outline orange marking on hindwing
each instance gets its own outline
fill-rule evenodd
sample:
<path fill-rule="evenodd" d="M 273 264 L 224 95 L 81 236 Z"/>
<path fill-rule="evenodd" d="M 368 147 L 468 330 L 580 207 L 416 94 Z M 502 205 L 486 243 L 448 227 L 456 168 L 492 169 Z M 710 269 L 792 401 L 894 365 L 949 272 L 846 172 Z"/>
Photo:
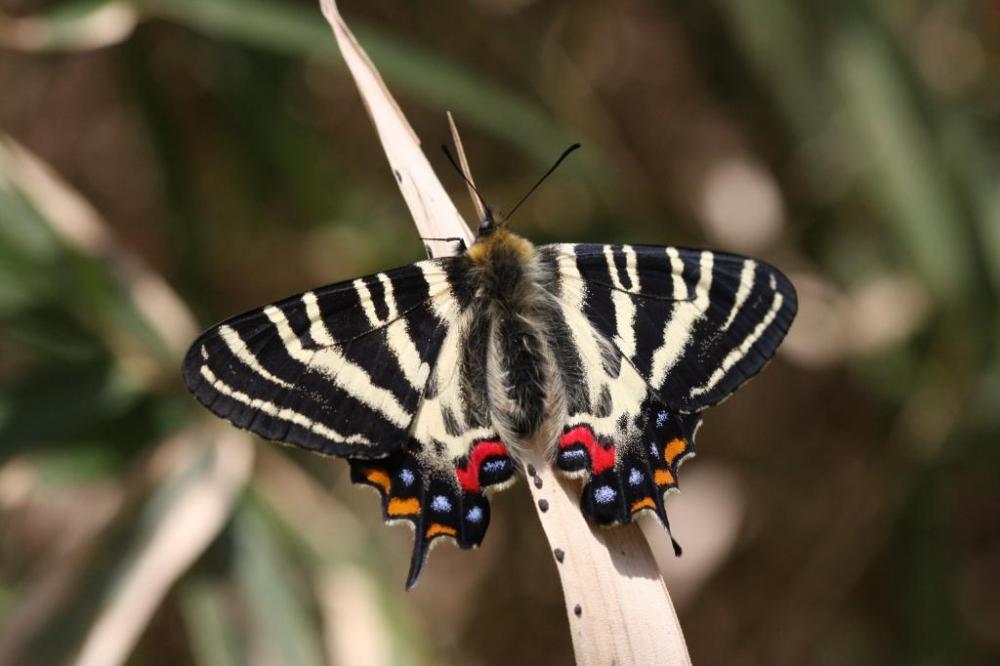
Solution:
<path fill-rule="evenodd" d="M 420 504 L 418 499 L 414 498 L 402 499 L 398 498 L 394 498 L 389 501 L 387 512 L 389 516 L 408 516 L 420 514 Z"/>
<path fill-rule="evenodd" d="M 376 469 L 370 469 L 365 471 L 365 476 L 366 480 L 382 489 L 387 495 L 390 491 L 391 485 L 391 481 L 388 475 L 383 471 Z"/>
<path fill-rule="evenodd" d="M 675 482 L 673 474 L 667 470 L 656 470 L 654 479 L 657 486 L 665 486 L 673 484 Z"/>
<path fill-rule="evenodd" d="M 664 451 L 664 457 L 668 464 L 673 465 L 674 461 L 687 450 L 687 444 L 685 440 L 676 438 L 666 444 Z"/>
<path fill-rule="evenodd" d="M 432 538 L 436 536 L 443 535 L 449 536 L 457 538 L 458 533 L 456 529 L 452 527 L 438 523 L 433 523 L 426 532 L 426 538 Z"/>
<path fill-rule="evenodd" d="M 654 499 L 647 497 L 633 503 L 631 507 L 631 514 L 643 509 L 647 508 L 656 510 Z"/>

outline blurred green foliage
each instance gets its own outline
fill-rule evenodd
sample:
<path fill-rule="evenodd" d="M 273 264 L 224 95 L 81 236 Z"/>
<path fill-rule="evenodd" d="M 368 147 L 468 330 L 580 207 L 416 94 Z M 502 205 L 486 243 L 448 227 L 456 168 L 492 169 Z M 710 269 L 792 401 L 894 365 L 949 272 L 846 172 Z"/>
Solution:
<path fill-rule="evenodd" d="M 1000 324 L 1000 165 L 997 160 L 1000 11 L 986 2 L 801 2 L 761 0 L 621 4 L 487 0 L 421 5 L 380 1 L 341 7 L 429 148 L 446 141 L 445 109 L 456 114 L 479 186 L 501 202 L 513 201 L 566 144 L 579 139 L 586 149 L 538 194 L 517 222 L 532 239 L 710 244 L 761 255 L 787 270 L 800 287 L 802 310 L 784 357 L 738 398 L 710 414 L 695 467 L 713 461 L 736 472 L 747 490 L 746 519 L 732 552 L 680 613 L 694 660 L 708 663 L 993 663 L 1000 659 L 1000 605 L 992 591 L 1000 577 Z M 147 287 L 165 277 L 203 324 L 303 289 L 418 259 L 421 249 L 328 28 L 313 3 L 272 0 L 161 0 L 62 2 L 1 0 L 0 12 L 0 352 L 0 663 L 61 663 L 96 641 L 115 609 L 132 609 L 134 641 L 112 631 L 132 663 L 316 663 L 365 655 L 394 663 L 569 661 L 568 635 L 549 554 L 519 492 L 501 494 L 486 548 L 472 555 L 439 548 L 418 591 L 401 594 L 409 535 L 380 527 L 375 502 L 350 488 L 343 465 L 243 440 L 225 445 L 224 432 L 183 394 L 177 370 L 185 323 Z M 42 183 L 18 145 L 26 145 L 101 212 L 88 222 Z M 449 171 L 434 149 L 427 152 L 447 183 Z M 726 180 L 732 162 L 753 176 Z M 451 191 L 464 207 L 462 184 L 453 177 Z"/>

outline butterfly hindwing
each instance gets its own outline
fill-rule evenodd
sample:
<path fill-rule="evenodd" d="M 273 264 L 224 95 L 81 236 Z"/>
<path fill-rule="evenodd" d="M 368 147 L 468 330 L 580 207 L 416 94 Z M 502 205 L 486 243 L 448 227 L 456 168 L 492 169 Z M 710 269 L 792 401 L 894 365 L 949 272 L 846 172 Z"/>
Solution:
<path fill-rule="evenodd" d="M 669 526 L 664 503 L 665 494 L 677 488 L 678 471 L 682 462 L 694 453 L 694 433 L 700 422 L 700 416 L 680 413 L 672 414 L 654 399 L 648 399 L 639 408 L 640 417 L 635 430 L 626 430 L 614 437 L 602 435 L 584 418 L 579 418 L 567 428 L 559 443 L 556 466 L 565 473 L 586 475 L 587 479 L 581 494 L 581 508 L 590 519 L 599 524 L 606 525 L 630 522 L 635 514 L 648 510 L 656 514 L 665 525 Z"/>
<path fill-rule="evenodd" d="M 560 279 L 554 257 L 549 255 L 550 269 L 556 277 L 549 286 L 559 305 L 559 325 L 550 342 L 566 391 L 566 420 L 556 444 L 555 465 L 564 474 L 584 477 L 586 481 L 581 493 L 581 508 L 591 521 L 604 525 L 629 522 L 634 512 L 651 509 L 666 523 L 662 494 L 674 485 L 675 466 L 659 463 L 648 445 L 653 399 L 645 381 L 602 331 L 591 323 L 587 315 L 588 293 L 581 279 Z"/>
<path fill-rule="evenodd" d="M 766 264 L 729 254 L 652 246 L 563 244 L 540 247 L 540 255 L 550 268 L 562 310 L 573 331 L 577 347 L 587 359 L 584 382 L 594 400 L 571 411 L 555 459 L 560 470 L 587 478 L 580 506 L 598 524 L 626 523 L 638 511 L 652 510 L 667 524 L 662 495 L 677 487 L 679 464 L 693 452 L 694 433 L 700 423 L 700 410 L 724 399 L 765 365 L 788 330 L 796 309 L 795 290 L 782 274 Z M 607 357 L 616 354 L 620 367 Z"/>
<path fill-rule="evenodd" d="M 455 459 L 435 449 L 425 447 L 415 440 L 410 440 L 406 446 L 384 458 L 373 460 L 350 460 L 352 481 L 376 488 L 382 499 L 383 516 L 387 522 L 409 521 L 414 529 L 414 548 L 406 584 L 408 589 L 416 583 L 432 543 L 439 538 L 451 538 L 463 549 L 480 546 L 490 522 L 490 506 L 485 493 L 503 488 L 511 483 L 517 470 L 504 444 L 496 437 L 476 441 L 465 455 Z"/>
<path fill-rule="evenodd" d="M 556 467 L 566 475 L 584 477 L 586 481 L 581 493 L 581 510 L 596 524 L 607 525 L 630 522 L 636 513 L 648 510 L 656 514 L 665 525 L 669 526 L 663 496 L 677 487 L 678 469 L 683 460 L 693 454 L 694 433 L 700 422 L 699 414 L 673 413 L 662 404 L 631 364 L 623 362 L 590 374 L 589 379 L 601 385 L 598 398 L 592 405 L 592 409 L 570 413 L 558 442 L 555 457 Z M 598 339 L 604 335 L 595 328 L 589 326 L 589 334 Z M 607 373 L 607 369 L 614 369 L 616 374 Z"/>
<path fill-rule="evenodd" d="M 423 399 L 415 417 L 406 446 L 383 460 L 351 460 L 353 481 L 373 486 L 382 496 L 384 517 L 387 521 L 406 520 L 414 527 L 415 537 L 407 588 L 415 584 L 433 541 L 440 538 L 451 538 L 462 548 L 477 547 L 483 539 L 490 520 L 490 509 L 486 493 L 504 488 L 513 482 L 517 469 L 508 449 L 492 426 L 485 398 L 486 388 L 484 383 L 488 330 L 466 305 L 457 300 L 441 316 L 451 322 L 441 345 L 437 361 L 430 373 Z"/>

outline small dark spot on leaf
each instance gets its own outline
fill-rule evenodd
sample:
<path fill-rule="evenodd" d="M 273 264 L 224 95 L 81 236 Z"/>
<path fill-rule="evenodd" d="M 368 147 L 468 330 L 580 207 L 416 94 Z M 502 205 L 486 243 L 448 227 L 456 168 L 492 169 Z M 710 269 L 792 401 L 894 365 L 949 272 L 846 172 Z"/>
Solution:
<path fill-rule="evenodd" d="M 547 511 L 549 507 L 549 502 L 545 499 L 541 499 L 539 500 L 538 501 L 538 505 L 539 509 L 543 512 Z"/>
<path fill-rule="evenodd" d="M 534 477 L 536 474 L 536 470 L 532 463 L 531 465 L 530 462 L 527 467 L 527 472 L 530 477 Z"/>
<path fill-rule="evenodd" d="M 565 552 L 560 548 L 556 548 L 553 552 L 556 559 L 559 563 L 563 562 L 565 556 Z"/>
<path fill-rule="evenodd" d="M 402 178 L 401 174 L 398 170 L 394 169 L 393 168 L 393 173 L 397 181 L 401 183 L 402 182 Z"/>
<path fill-rule="evenodd" d="M 578 617 L 582 617 L 582 608 L 579 604 L 575 605 L 575 606 L 573 610 L 574 614 Z"/>
<path fill-rule="evenodd" d="M 541 489 L 543 485 L 543 481 L 541 477 L 539 476 L 535 476 L 534 479 L 534 484 L 537 489 Z"/>

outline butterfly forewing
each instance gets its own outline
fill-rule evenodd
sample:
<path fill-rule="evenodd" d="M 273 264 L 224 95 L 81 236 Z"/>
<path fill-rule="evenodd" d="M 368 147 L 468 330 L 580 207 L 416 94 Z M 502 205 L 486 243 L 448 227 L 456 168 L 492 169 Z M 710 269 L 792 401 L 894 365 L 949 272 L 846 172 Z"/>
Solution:
<path fill-rule="evenodd" d="M 719 402 L 762 369 L 774 354 L 795 316 L 797 305 L 794 288 L 782 273 L 765 263 L 726 253 L 658 246 L 565 244 L 543 247 L 541 251 L 556 255 L 563 281 L 580 283 L 585 294 L 584 307 L 588 320 L 617 347 L 663 401 L 676 409 L 692 412 Z"/>
<path fill-rule="evenodd" d="M 447 272 L 441 261 L 427 261 L 384 273 L 324 287 L 239 315 L 208 330 L 194 342 L 183 364 L 183 377 L 190 391 L 213 412 L 265 438 L 294 444 L 329 454 L 369 457 L 383 455 L 403 445 L 449 323 L 439 313 L 452 297 Z"/>

